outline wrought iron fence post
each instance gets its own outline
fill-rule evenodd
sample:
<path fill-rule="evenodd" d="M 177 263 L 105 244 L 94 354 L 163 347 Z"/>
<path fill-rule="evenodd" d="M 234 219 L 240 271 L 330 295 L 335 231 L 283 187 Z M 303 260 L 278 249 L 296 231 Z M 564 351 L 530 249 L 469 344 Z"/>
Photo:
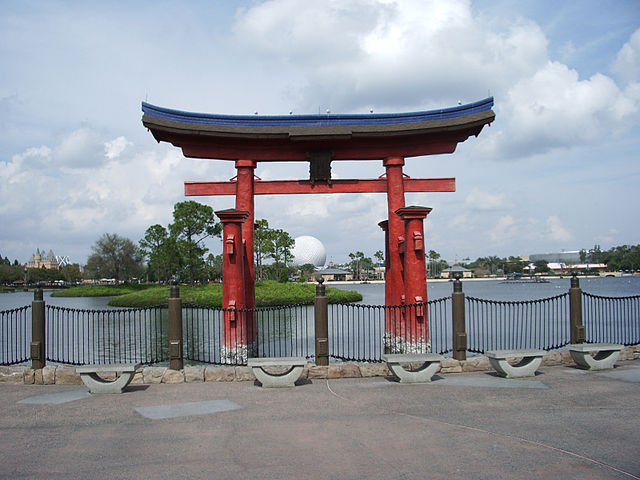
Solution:
<path fill-rule="evenodd" d="M 325 366 L 329 366 L 329 352 L 328 329 L 328 302 L 325 293 L 324 279 L 321 275 L 317 277 L 316 294 L 314 301 L 315 344 L 315 355 L 316 365 Z"/>
<path fill-rule="evenodd" d="M 571 287 L 569 291 L 570 303 L 570 340 L 572 344 L 584 343 L 585 339 L 585 331 L 582 319 L 582 291 L 576 274 L 574 271 L 571 281 Z"/>
<path fill-rule="evenodd" d="M 32 340 L 30 346 L 30 351 L 33 369 L 42 369 L 46 364 L 46 354 L 45 341 L 46 337 L 45 324 L 45 303 L 43 299 L 43 289 L 38 285 L 34 292 L 34 298 L 32 304 Z"/>
<path fill-rule="evenodd" d="M 173 370 L 181 370 L 183 367 L 183 337 L 182 306 L 179 287 L 175 281 L 174 281 L 171 287 L 170 296 L 168 300 L 169 332 L 169 350 L 170 364 L 169 368 Z"/>
<path fill-rule="evenodd" d="M 452 318 L 453 352 L 453 358 L 459 360 L 466 360 L 467 340 L 467 336 L 465 326 L 465 295 L 462 289 L 462 283 L 459 275 L 454 274 L 453 290 L 452 297 Z"/>

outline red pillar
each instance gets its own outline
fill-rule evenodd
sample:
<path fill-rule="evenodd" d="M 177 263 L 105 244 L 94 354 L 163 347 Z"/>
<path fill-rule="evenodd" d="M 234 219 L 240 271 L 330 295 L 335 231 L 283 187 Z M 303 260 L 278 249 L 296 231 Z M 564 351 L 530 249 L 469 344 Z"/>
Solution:
<path fill-rule="evenodd" d="M 255 222 L 254 213 L 254 171 L 256 167 L 256 162 L 251 160 L 237 160 L 235 164 L 237 171 L 236 194 L 236 209 L 248 212 L 248 216 L 242 225 L 242 235 L 244 246 L 244 276 L 245 304 L 247 309 L 255 309 L 255 281 L 254 258 L 254 226 Z M 249 350 L 253 350 L 257 341 L 257 321 L 255 311 L 250 315 L 246 315 L 246 327 Z"/>
<path fill-rule="evenodd" d="M 390 157 L 385 159 L 383 163 L 386 169 L 388 213 L 386 236 L 387 240 L 387 250 L 385 284 L 385 303 L 387 308 L 385 319 L 385 351 L 392 353 L 398 351 L 396 340 L 399 336 L 394 333 L 403 326 L 403 311 L 401 307 L 405 300 L 402 251 L 404 239 L 404 224 L 401 218 L 395 212 L 404 206 L 404 180 L 402 168 L 404 164 L 404 157 Z"/>
<path fill-rule="evenodd" d="M 238 311 L 246 308 L 244 272 L 244 253 L 242 233 L 242 225 L 248 215 L 247 211 L 235 209 L 230 209 L 215 212 L 223 224 L 223 300 L 222 305 L 223 309 L 223 345 L 221 351 L 222 363 L 244 363 L 247 358 L 247 334 L 244 316 L 246 312 Z"/>
<path fill-rule="evenodd" d="M 395 212 L 403 219 L 405 226 L 404 271 L 405 300 L 407 305 L 416 305 L 405 308 L 403 336 L 404 353 L 426 353 L 430 350 L 428 320 L 426 308 L 427 295 L 424 230 L 423 221 L 432 209 L 418 206 L 412 206 L 399 209 Z"/>

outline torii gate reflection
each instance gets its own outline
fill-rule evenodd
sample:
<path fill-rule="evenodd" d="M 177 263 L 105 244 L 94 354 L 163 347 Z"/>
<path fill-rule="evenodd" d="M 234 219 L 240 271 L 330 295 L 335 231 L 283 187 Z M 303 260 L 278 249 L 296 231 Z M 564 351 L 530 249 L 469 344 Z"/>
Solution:
<path fill-rule="evenodd" d="M 238 316 L 234 310 L 255 308 L 254 245 L 254 195 L 352 193 L 386 192 L 388 206 L 387 219 L 379 224 L 385 232 L 385 262 L 386 266 L 385 303 L 388 308 L 385 325 L 385 347 L 387 351 L 426 352 L 429 348 L 428 321 L 425 308 L 397 309 L 392 307 L 427 302 L 427 292 L 423 222 L 431 208 L 405 205 L 405 192 L 455 192 L 455 178 L 417 179 L 406 177 L 403 172 L 406 157 L 421 156 L 453 152 L 458 144 L 472 135 L 477 136 L 485 125 L 494 121 L 493 97 L 475 103 L 439 110 L 395 114 L 251 116 L 202 114 L 173 110 L 142 103 L 143 123 L 158 141 L 167 141 L 181 148 L 184 156 L 235 161 L 237 177 L 227 182 L 185 182 L 185 195 L 190 196 L 215 195 L 236 195 L 235 209 L 215 212 L 223 224 L 223 305 L 225 309 L 223 358 L 232 363 L 250 356 L 257 338 L 256 315 Z M 254 177 L 258 162 L 308 161 L 310 165 L 310 180 L 263 181 Z M 341 180 L 331 179 L 331 162 L 341 160 L 381 160 L 386 171 L 380 178 Z"/>

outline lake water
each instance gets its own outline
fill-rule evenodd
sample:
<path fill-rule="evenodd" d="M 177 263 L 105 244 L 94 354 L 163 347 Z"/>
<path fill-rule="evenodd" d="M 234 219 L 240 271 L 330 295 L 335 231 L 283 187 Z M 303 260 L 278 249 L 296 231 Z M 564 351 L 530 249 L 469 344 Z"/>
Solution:
<path fill-rule="evenodd" d="M 510 301 L 531 300 L 551 297 L 568 292 L 570 285 L 570 278 L 552 279 L 547 283 L 532 283 L 506 282 L 498 280 L 463 281 L 463 291 L 468 296 L 484 299 Z M 584 292 L 596 295 L 618 297 L 640 295 L 640 275 L 617 277 L 584 278 L 580 279 L 580 286 Z M 44 291 L 44 299 L 47 305 L 79 309 L 98 310 L 114 308 L 108 306 L 109 297 L 72 298 L 64 297 L 51 297 L 51 291 Z M 345 284 L 333 285 L 329 283 L 326 285 L 348 290 L 356 290 L 363 295 L 362 304 L 371 305 L 384 305 L 384 284 Z M 31 305 L 33 298 L 33 292 L 0 293 L 0 311 Z M 433 281 L 428 283 L 428 300 L 433 300 L 451 295 L 453 286 L 452 282 Z"/>
<path fill-rule="evenodd" d="M 499 280 L 483 280 L 463 281 L 463 291 L 465 295 L 483 299 L 509 301 L 533 300 L 551 297 L 568 292 L 570 285 L 570 278 L 555 278 L 546 283 L 507 282 Z M 617 277 L 584 278 L 580 279 L 580 286 L 584 292 L 596 295 L 618 297 L 640 295 L 640 275 L 635 276 Z M 359 291 L 363 296 L 362 304 L 375 305 L 384 304 L 384 284 L 357 284 L 355 285 L 335 285 L 339 288 Z M 450 296 L 453 289 L 453 282 L 432 281 L 428 283 L 428 299 L 433 300 Z"/>

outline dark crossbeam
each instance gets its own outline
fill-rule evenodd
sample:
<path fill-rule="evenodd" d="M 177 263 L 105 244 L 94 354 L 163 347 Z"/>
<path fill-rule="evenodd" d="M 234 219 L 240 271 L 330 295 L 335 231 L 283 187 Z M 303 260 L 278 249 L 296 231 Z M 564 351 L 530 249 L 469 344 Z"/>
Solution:
<path fill-rule="evenodd" d="M 316 182 L 313 186 L 310 180 L 284 180 L 268 181 L 256 180 L 254 184 L 254 195 L 302 194 L 358 193 L 387 193 L 387 182 L 385 178 L 378 179 L 340 179 L 332 180 L 330 185 L 326 182 Z M 221 182 L 184 182 L 186 196 L 213 196 L 236 195 L 236 181 L 223 181 Z M 455 178 L 420 179 L 412 178 L 404 178 L 404 192 L 456 192 Z"/>

